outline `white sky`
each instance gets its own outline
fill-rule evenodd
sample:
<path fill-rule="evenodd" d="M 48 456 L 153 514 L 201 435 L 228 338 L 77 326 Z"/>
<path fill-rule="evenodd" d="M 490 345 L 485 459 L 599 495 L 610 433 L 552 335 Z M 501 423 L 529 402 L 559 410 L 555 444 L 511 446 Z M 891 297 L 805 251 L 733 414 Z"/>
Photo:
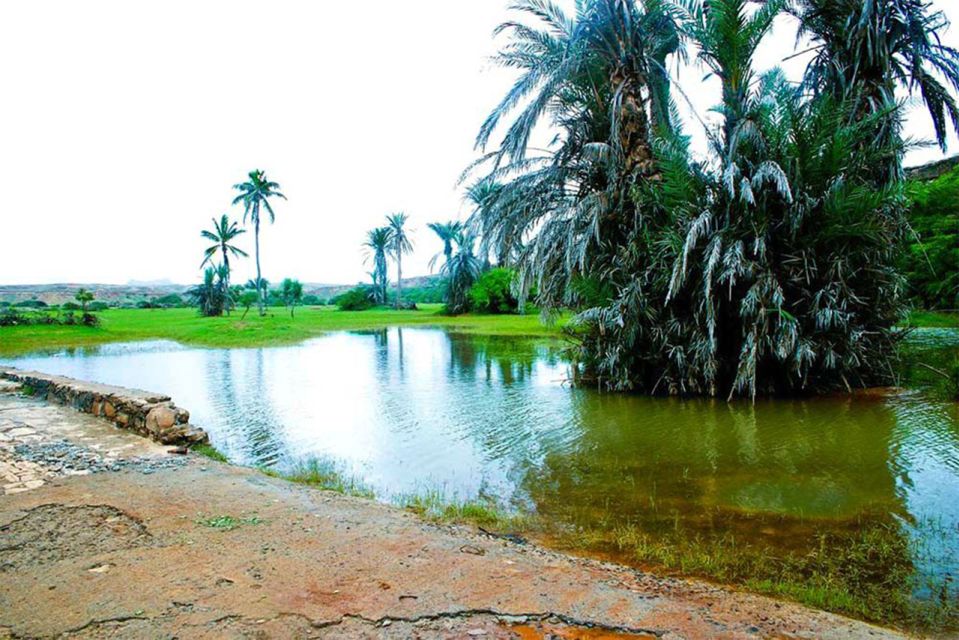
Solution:
<path fill-rule="evenodd" d="M 350 283 L 367 278 L 359 249 L 366 230 L 381 224 L 386 213 L 403 210 L 410 214 L 416 250 L 404 265 L 404 274 L 425 275 L 429 258 L 441 247 L 425 223 L 468 215 L 455 183 L 462 169 L 476 157 L 472 142 L 481 121 L 510 85 L 512 73 L 489 65 L 488 58 L 497 48 L 490 31 L 507 17 L 507 0 L 436 0 L 344 2 L 193 0 L 134 2 L 127 0 L 35 0 L 4 3 L 0 38 L 0 172 L 3 196 L 0 206 L 0 284 L 70 282 L 123 283 L 132 279 L 195 282 L 204 244 L 198 232 L 224 211 L 239 217 L 240 209 L 230 209 L 231 186 L 259 167 L 281 184 L 290 201 L 276 204 L 277 223 L 261 230 L 263 275 L 274 282 L 291 275 L 307 282 Z M 683 69 L 679 81 L 702 116 L 719 98 L 700 69 Z M 763 66 L 772 66 L 793 50 L 793 29 L 784 19 L 758 57 Z M 907 134 L 928 139 L 932 131 L 927 115 L 918 110 L 908 119 Z M 253 259 L 241 262 L 232 280 L 240 283 L 253 275 Z M 933 0 L 958 25 L 959 2 Z M 912 153 L 909 164 L 942 157 L 937 148 Z M 959 47 L 959 26 L 946 35 L 946 42 Z M 786 68 L 794 77 L 802 72 L 802 59 Z M 252 253 L 252 231 L 239 243 Z"/>

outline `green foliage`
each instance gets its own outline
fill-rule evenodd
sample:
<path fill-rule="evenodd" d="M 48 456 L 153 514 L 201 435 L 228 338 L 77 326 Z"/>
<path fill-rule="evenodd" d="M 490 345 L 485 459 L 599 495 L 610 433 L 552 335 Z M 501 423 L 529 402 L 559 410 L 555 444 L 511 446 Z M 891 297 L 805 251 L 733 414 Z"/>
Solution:
<path fill-rule="evenodd" d="M 284 479 L 288 481 L 342 494 L 372 499 L 376 496 L 372 489 L 353 476 L 348 476 L 334 463 L 328 460 L 312 458 L 297 464 L 289 471 L 277 471 L 273 469 L 265 468 L 260 470 L 268 475 Z"/>
<path fill-rule="evenodd" d="M 65 311 L 76 311 L 81 309 L 81 306 L 79 304 L 72 302 L 66 302 L 61 305 L 61 309 Z"/>
<path fill-rule="evenodd" d="M 303 294 L 303 287 L 301 281 L 294 279 L 287 278 L 283 280 L 281 287 L 281 294 L 284 305 L 289 308 L 291 318 L 293 318 L 296 306 L 302 302 Z"/>
<path fill-rule="evenodd" d="M 92 312 L 97 312 L 105 310 L 109 308 L 109 306 L 106 302 L 100 301 L 94 301 L 89 303 L 87 307 L 87 311 Z"/>
<path fill-rule="evenodd" d="M 919 306 L 928 309 L 959 309 L 959 166 L 944 175 L 930 182 L 915 182 L 910 184 L 908 190 L 912 204 L 908 217 L 911 229 L 908 237 L 907 250 L 903 260 L 903 270 L 908 280 L 910 293 Z"/>
<path fill-rule="evenodd" d="M 413 247 L 406 224 L 409 218 L 407 214 L 401 212 L 392 214 L 387 216 L 387 227 L 389 231 L 389 250 L 397 264 L 397 289 L 395 305 L 397 309 L 402 308 L 402 260 L 403 256 L 412 252 Z"/>
<path fill-rule="evenodd" d="M 207 267 L 204 272 L 204 282 L 190 289 L 187 294 L 193 305 L 199 307 L 201 314 L 208 317 L 221 316 L 232 303 L 231 293 L 228 287 L 228 281 L 229 273 L 224 264 L 216 267 Z"/>
<path fill-rule="evenodd" d="M 206 527 L 222 531 L 230 531 L 245 525 L 257 525 L 263 522 L 258 516 L 252 516 L 239 518 L 229 515 L 221 515 L 197 519 L 196 524 Z"/>
<path fill-rule="evenodd" d="M 35 309 L 45 308 L 49 306 L 47 303 L 40 300 L 28 300 L 24 301 L 18 302 L 12 306 L 22 308 L 37 308 Z"/>
<path fill-rule="evenodd" d="M 441 271 L 447 283 L 446 298 L 446 308 L 447 312 L 454 315 L 464 313 L 470 309 L 470 291 L 480 274 L 482 265 L 473 252 L 474 238 L 464 234 L 459 234 L 456 239 L 456 250 L 445 261 Z"/>
<path fill-rule="evenodd" d="M 81 287 L 74 296 L 77 302 L 81 305 L 81 309 L 86 312 L 89 304 L 94 300 L 94 294 L 91 292 Z"/>
<path fill-rule="evenodd" d="M 312 294 L 303 295 L 302 304 L 306 306 L 319 306 L 324 304 L 324 301 L 317 296 Z"/>
<path fill-rule="evenodd" d="M 198 454 L 215 461 L 223 463 L 228 463 L 229 461 L 226 456 L 212 445 L 208 444 L 200 444 L 191 448 L 191 450 Z"/>
<path fill-rule="evenodd" d="M 361 311 L 373 308 L 375 304 L 373 290 L 369 287 L 364 285 L 360 285 L 338 296 L 333 299 L 334 304 L 342 311 Z"/>
<path fill-rule="evenodd" d="M 537 288 L 536 301 L 548 312 L 592 301 L 576 320 L 578 380 L 610 389 L 730 397 L 846 388 L 891 380 L 899 335 L 893 327 L 904 316 L 903 281 L 895 262 L 905 233 L 903 188 L 896 180 L 904 147 L 900 135 L 900 113 L 891 89 L 922 67 L 903 63 L 924 47 L 933 66 L 955 56 L 934 44 L 937 20 L 925 21 L 927 6 L 908 0 L 889 3 L 908 10 L 908 20 L 933 29 L 911 44 L 883 3 L 839 2 L 840 13 L 823 29 L 815 13 L 797 9 L 804 29 L 826 49 L 843 44 L 828 29 L 855 35 L 838 77 L 817 66 L 803 88 L 793 86 L 778 69 L 758 77 L 752 56 L 787 2 L 774 0 L 756 7 L 743 0 L 687 0 L 668 10 L 663 3 L 583 1 L 572 18 L 555 6 L 527 0 L 515 5 L 535 26 L 512 20 L 500 29 L 511 38 L 496 59 L 521 75 L 481 128 L 476 145 L 485 148 L 495 130 L 506 130 L 498 147 L 471 168 L 490 167 L 475 185 L 486 185 L 471 222 L 491 249 L 510 256 L 518 268 L 518 291 Z M 680 36 L 694 45 L 699 63 L 720 80 L 719 127 L 708 132 L 711 156 L 703 164 L 693 158 L 670 105 L 670 81 L 661 62 L 678 48 Z M 530 135 L 540 123 L 561 131 L 549 149 L 529 148 Z M 855 69 L 867 67 L 880 76 L 857 76 Z M 949 114 L 952 106 L 940 95 L 937 104 Z M 529 239 L 517 249 L 515 238 Z"/>
<path fill-rule="evenodd" d="M 373 291 L 375 302 L 379 304 L 385 304 L 387 300 L 388 276 L 387 254 L 391 250 L 393 235 L 392 227 L 387 226 L 373 229 L 368 232 L 366 240 L 363 245 L 365 253 L 365 260 L 373 262 L 373 270 L 371 274 L 373 282 Z"/>
<path fill-rule="evenodd" d="M 516 272 L 511 268 L 498 267 L 483 273 L 470 289 L 469 295 L 473 310 L 480 313 L 515 313 L 518 308 L 518 301 L 513 292 L 516 276 Z"/>
<path fill-rule="evenodd" d="M 259 294 L 254 290 L 247 289 L 242 292 L 237 301 L 238 304 L 243 307 L 244 311 L 240 319 L 245 319 L 246 315 L 253 304 L 256 304 L 259 299 Z"/>
<path fill-rule="evenodd" d="M 232 187 L 240 193 L 233 199 L 233 205 L 242 204 L 244 211 L 243 221 L 245 225 L 248 218 L 254 224 L 255 248 L 256 278 L 253 282 L 253 287 L 259 294 L 259 312 L 261 316 L 265 315 L 267 281 L 262 276 L 260 262 L 259 238 L 261 218 L 261 210 L 266 210 L 271 224 L 275 221 L 275 214 L 271 202 L 271 198 L 287 199 L 279 190 L 281 186 L 277 183 L 269 180 L 263 170 L 255 170 L 248 173 L 248 181 L 237 184 Z"/>

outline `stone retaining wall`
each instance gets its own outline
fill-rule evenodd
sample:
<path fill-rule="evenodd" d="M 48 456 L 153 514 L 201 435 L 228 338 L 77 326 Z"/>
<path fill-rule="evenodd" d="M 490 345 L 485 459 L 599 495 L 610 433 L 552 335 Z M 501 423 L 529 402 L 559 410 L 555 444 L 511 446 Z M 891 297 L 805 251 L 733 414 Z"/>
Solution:
<path fill-rule="evenodd" d="M 86 382 L 60 376 L 0 367 L 0 378 L 10 380 L 31 388 L 36 396 L 63 405 L 71 406 L 80 411 L 109 419 L 121 428 L 132 431 L 162 444 L 190 444 L 208 442 L 206 431 L 189 424 L 189 412 L 174 405 L 170 397 L 138 390 Z"/>

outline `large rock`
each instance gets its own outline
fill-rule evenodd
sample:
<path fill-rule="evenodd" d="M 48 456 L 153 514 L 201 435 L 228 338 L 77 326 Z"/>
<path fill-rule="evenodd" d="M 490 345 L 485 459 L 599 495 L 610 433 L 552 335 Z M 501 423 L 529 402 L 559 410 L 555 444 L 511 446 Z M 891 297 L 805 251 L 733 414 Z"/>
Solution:
<path fill-rule="evenodd" d="M 133 431 L 163 444 L 191 444 L 209 441 L 206 431 L 189 424 L 189 412 L 175 406 L 169 397 L 139 390 L 79 381 L 67 377 L 50 375 L 37 372 L 27 372 L 12 368 L 0 368 L 0 379 L 5 379 L 32 389 L 34 394 L 51 402 L 71 406 L 79 411 L 107 418 L 122 428 Z"/>

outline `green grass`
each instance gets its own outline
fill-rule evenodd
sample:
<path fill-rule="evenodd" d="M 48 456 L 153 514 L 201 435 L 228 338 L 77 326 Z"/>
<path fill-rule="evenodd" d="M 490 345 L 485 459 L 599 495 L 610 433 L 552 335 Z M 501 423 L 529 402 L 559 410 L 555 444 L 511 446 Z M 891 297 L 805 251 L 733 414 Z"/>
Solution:
<path fill-rule="evenodd" d="M 951 311 L 931 311 L 917 310 L 910 313 L 908 318 L 904 326 L 923 328 L 959 328 L 959 312 Z"/>
<path fill-rule="evenodd" d="M 191 448 L 191 450 L 198 454 L 218 462 L 227 463 L 229 462 L 228 458 L 221 452 L 213 446 L 209 444 L 200 444 Z"/>
<path fill-rule="evenodd" d="M 267 475 L 288 481 L 342 494 L 372 499 L 376 497 L 374 491 L 356 478 L 345 474 L 336 464 L 325 460 L 312 459 L 299 464 L 289 471 L 280 471 L 269 468 L 261 468 L 260 470 Z"/>
<path fill-rule="evenodd" d="M 537 314 L 523 315 L 477 315 L 447 316 L 442 313 L 443 304 L 424 305 L 418 311 L 400 311 L 379 308 L 366 311 L 348 312 L 329 307 L 311 307 L 300 309 L 292 320 L 282 308 L 271 308 L 265 317 L 259 317 L 253 309 L 244 320 L 238 312 L 228 317 L 208 318 L 200 316 L 195 309 L 110 309 L 98 314 L 101 320 L 101 327 L 42 325 L 0 327 L 0 356 L 14 356 L 37 351 L 154 339 L 170 339 L 184 344 L 208 347 L 255 347 L 289 345 L 333 331 L 348 330 L 372 330 L 390 327 L 442 327 L 465 333 L 504 336 L 546 337 L 557 336 L 565 317 L 550 326 L 543 324 Z"/>
<path fill-rule="evenodd" d="M 222 515 L 205 518 L 200 518 L 195 521 L 198 525 L 223 531 L 230 531 L 245 525 L 257 525 L 262 523 L 261 519 L 255 515 L 243 518 L 239 518 L 229 515 Z"/>
<path fill-rule="evenodd" d="M 885 625 L 893 625 L 913 631 L 934 632 L 959 628 L 959 601 L 948 594 L 929 600 L 920 600 L 912 597 L 915 581 L 911 558 L 914 550 L 895 524 L 864 524 L 844 534 L 810 532 L 813 549 L 799 552 L 776 552 L 758 542 L 727 535 L 711 537 L 684 531 L 648 533 L 635 526 L 624 526 L 613 529 L 580 529 L 552 534 L 551 543 L 567 551 L 591 552 L 631 565 L 684 576 L 695 576 L 725 584 L 741 586 L 750 591 L 786 598 L 814 607 Z"/>
<path fill-rule="evenodd" d="M 502 532 L 512 533 L 526 528 L 529 522 L 522 516 L 509 513 L 492 501 L 480 499 L 462 501 L 446 496 L 434 489 L 425 492 L 400 496 L 393 500 L 395 504 L 433 522 L 468 524 Z"/>

